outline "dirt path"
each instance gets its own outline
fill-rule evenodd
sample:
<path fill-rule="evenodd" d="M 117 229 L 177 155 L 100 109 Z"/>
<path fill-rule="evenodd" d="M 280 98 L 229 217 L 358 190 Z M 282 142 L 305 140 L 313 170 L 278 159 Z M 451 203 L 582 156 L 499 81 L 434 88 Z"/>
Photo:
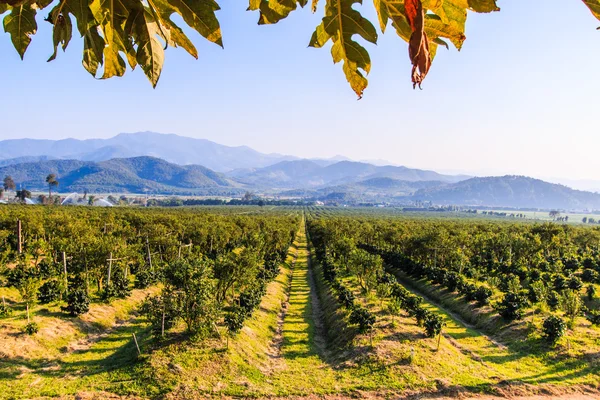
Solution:
<path fill-rule="evenodd" d="M 269 374 L 272 374 L 285 366 L 283 359 L 281 350 L 283 343 L 283 329 L 285 318 L 288 312 L 293 276 L 293 272 L 295 269 L 296 262 L 298 258 L 298 247 L 295 243 L 296 248 L 293 254 L 293 258 L 290 264 L 291 273 L 287 279 L 285 291 L 286 291 L 286 296 L 281 305 L 281 309 L 278 315 L 277 322 L 277 326 L 273 340 L 269 349 L 269 355 L 271 358 L 273 364 L 269 370 Z"/>
<path fill-rule="evenodd" d="M 312 318 L 314 323 L 315 331 L 313 338 L 313 342 L 318 350 L 319 354 L 327 358 L 329 356 L 329 352 L 327 348 L 326 334 L 323 319 L 323 313 L 315 284 L 314 270 L 312 269 L 310 248 L 307 247 L 307 258 L 308 280 L 310 291 L 312 314 Z"/>

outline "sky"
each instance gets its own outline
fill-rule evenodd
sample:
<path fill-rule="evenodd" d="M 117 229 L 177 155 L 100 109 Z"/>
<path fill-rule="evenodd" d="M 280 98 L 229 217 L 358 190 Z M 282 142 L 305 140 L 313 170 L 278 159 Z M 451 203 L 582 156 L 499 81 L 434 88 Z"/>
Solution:
<path fill-rule="evenodd" d="M 0 34 L 0 119 L 0 138 L 107 138 L 122 132 L 153 131 L 209 139 L 225 145 L 247 145 L 262 152 L 272 152 L 307 157 L 329 157 L 339 154 L 355 159 L 383 159 L 405 166 L 482 175 L 518 174 L 558 181 L 600 180 L 600 130 L 598 121 L 600 101 L 600 23 L 579 0 L 499 0 L 500 12 L 485 14 L 469 13 L 463 50 L 440 48 L 421 90 L 412 90 L 407 46 L 389 26 L 376 45 L 365 43 L 372 60 L 369 86 L 359 102 L 343 76 L 341 64 L 334 65 L 328 49 L 307 48 L 311 34 L 322 18 L 323 0 L 316 15 L 307 7 L 274 26 L 257 26 L 258 13 L 248 12 L 244 1 L 222 1 L 218 14 L 223 31 L 225 50 L 190 32 L 199 53 L 198 61 L 181 49 L 168 48 L 163 72 L 155 90 L 139 69 L 127 72 L 124 77 L 97 81 L 81 67 L 82 39 L 74 37 L 65 53 L 60 52 L 56 61 L 45 63 L 52 52 L 50 24 L 38 18 L 39 31 L 21 62 L 6 33 Z M 355 6 L 380 29 L 370 1 Z"/>

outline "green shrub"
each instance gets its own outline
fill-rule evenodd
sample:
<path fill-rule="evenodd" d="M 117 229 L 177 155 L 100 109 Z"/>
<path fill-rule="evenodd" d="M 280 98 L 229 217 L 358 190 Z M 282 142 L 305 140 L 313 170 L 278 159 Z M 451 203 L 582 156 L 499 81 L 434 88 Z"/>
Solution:
<path fill-rule="evenodd" d="M 600 311 L 594 310 L 588 310 L 586 313 L 586 319 L 593 325 L 600 326 Z"/>
<path fill-rule="evenodd" d="M 434 337 L 440 334 L 444 324 L 442 317 L 438 315 L 430 312 L 424 322 L 425 333 L 427 337 Z"/>
<path fill-rule="evenodd" d="M 233 309 L 228 312 L 225 316 L 224 320 L 228 330 L 228 335 L 233 336 L 239 332 L 243 328 L 246 317 L 244 312 L 245 311 L 238 307 L 234 307 Z"/>
<path fill-rule="evenodd" d="M 165 333 L 175 325 L 178 316 L 176 311 L 173 306 L 170 296 L 148 296 L 141 305 L 140 310 L 141 315 L 145 317 L 150 322 L 152 331 L 155 336 L 160 336 L 162 332 L 163 320 Z"/>
<path fill-rule="evenodd" d="M 134 287 L 140 289 L 146 288 L 159 281 L 159 274 L 155 271 L 150 271 L 148 268 L 143 270 L 139 270 L 135 275 Z"/>
<path fill-rule="evenodd" d="M 568 288 L 575 291 L 580 291 L 583 286 L 582 280 L 575 276 L 571 276 L 568 280 L 567 282 Z"/>
<path fill-rule="evenodd" d="M 560 295 L 555 291 L 550 291 L 548 294 L 546 302 L 548 306 L 549 306 L 551 310 L 556 311 L 558 308 L 560 304 Z"/>
<path fill-rule="evenodd" d="M 594 285 L 590 284 L 587 288 L 586 290 L 586 294 L 589 301 L 593 301 L 596 295 L 596 289 Z"/>
<path fill-rule="evenodd" d="M 4 318 L 8 317 L 12 314 L 12 310 L 9 308 L 10 307 L 3 302 L 1 303 L 0 304 L 0 318 Z"/>
<path fill-rule="evenodd" d="M 37 323 L 33 322 L 29 322 L 23 329 L 23 332 L 29 335 L 31 335 L 35 334 L 39 331 L 39 327 Z"/>
<path fill-rule="evenodd" d="M 592 283 L 599 282 L 600 280 L 600 274 L 596 271 L 592 269 L 585 269 L 582 274 L 581 276 L 583 281 L 585 282 Z"/>
<path fill-rule="evenodd" d="M 483 306 L 489 304 L 490 299 L 493 293 L 491 289 L 485 286 L 481 285 L 477 289 L 474 296 L 476 301 L 479 306 Z"/>
<path fill-rule="evenodd" d="M 563 319 L 557 316 L 550 316 L 544 320 L 543 325 L 543 336 L 546 341 L 551 344 L 554 344 L 565 334 L 567 325 Z"/>
<path fill-rule="evenodd" d="M 62 290 L 62 284 L 57 280 L 50 280 L 46 282 L 39 288 L 37 297 L 41 304 L 47 304 L 58 300 L 61 298 Z"/>
<path fill-rule="evenodd" d="M 85 288 L 81 287 L 77 287 L 70 290 L 67 299 L 67 306 L 62 308 L 63 310 L 67 312 L 72 316 L 77 316 L 85 313 L 89 311 L 89 305 L 90 301 Z"/>
<path fill-rule="evenodd" d="M 517 320 L 522 318 L 524 314 L 524 307 L 528 304 L 525 298 L 517 293 L 509 292 L 504 297 L 501 302 L 497 304 L 497 309 L 499 313 L 505 321 L 510 321 Z"/>
<path fill-rule="evenodd" d="M 365 308 L 360 306 L 354 308 L 350 316 L 349 321 L 351 324 L 355 324 L 359 326 L 359 331 L 362 333 L 369 331 L 373 326 L 376 321 L 376 317 Z"/>

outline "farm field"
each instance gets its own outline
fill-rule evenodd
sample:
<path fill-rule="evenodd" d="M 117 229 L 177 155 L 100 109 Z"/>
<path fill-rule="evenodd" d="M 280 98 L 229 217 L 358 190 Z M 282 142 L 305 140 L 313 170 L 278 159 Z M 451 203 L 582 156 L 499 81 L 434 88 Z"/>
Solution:
<path fill-rule="evenodd" d="M 600 394 L 600 229 L 552 223 L 501 222 L 483 218 L 427 218 L 381 213 L 330 211 L 317 208 L 202 207 L 187 209 L 114 209 L 0 206 L 0 284 L 0 398 L 157 398 L 178 399 L 215 397 L 386 398 L 427 395 L 433 398 L 543 398 L 551 395 L 569 398 L 597 398 Z"/>

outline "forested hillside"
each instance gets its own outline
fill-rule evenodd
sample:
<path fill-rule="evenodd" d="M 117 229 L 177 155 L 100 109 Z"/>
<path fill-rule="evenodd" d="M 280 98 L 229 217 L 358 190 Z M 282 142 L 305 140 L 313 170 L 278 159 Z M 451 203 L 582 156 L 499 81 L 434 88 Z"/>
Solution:
<path fill-rule="evenodd" d="M 238 193 L 242 191 L 240 186 L 219 173 L 198 165 L 182 166 L 169 163 L 163 160 L 151 157 L 137 157 L 125 159 L 116 159 L 100 162 L 90 162 L 71 160 L 54 160 L 5 166 L 0 168 L 0 176 L 10 175 L 19 184 L 31 190 L 44 190 L 46 186 L 45 178 L 49 174 L 56 174 L 59 181 L 58 190 L 64 192 L 74 191 L 103 192 L 123 192 L 142 193 L 146 191 L 165 193 L 207 193 L 211 194 L 224 193 Z"/>

